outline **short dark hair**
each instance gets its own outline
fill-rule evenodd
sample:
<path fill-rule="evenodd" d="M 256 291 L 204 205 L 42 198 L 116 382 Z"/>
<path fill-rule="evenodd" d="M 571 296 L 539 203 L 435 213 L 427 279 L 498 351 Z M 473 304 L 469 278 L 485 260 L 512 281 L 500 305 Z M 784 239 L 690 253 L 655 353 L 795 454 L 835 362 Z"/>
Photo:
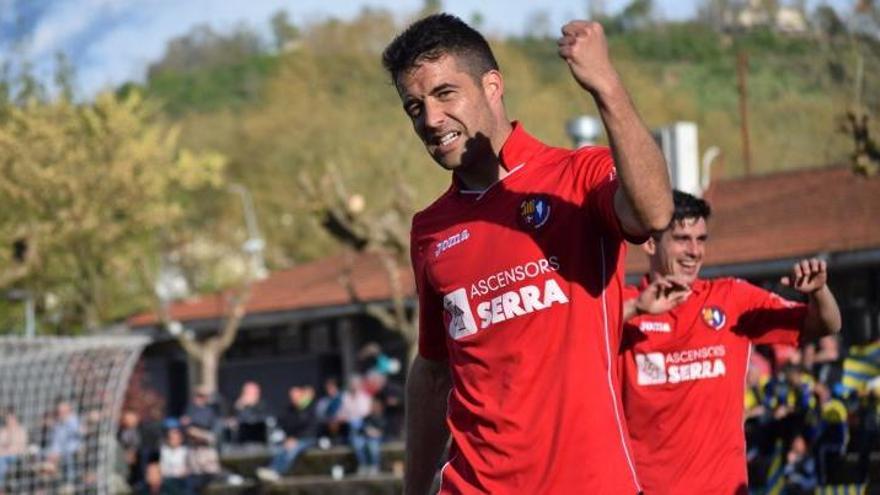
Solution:
<path fill-rule="evenodd" d="M 674 211 L 670 225 L 671 226 L 688 218 L 708 220 L 711 215 L 711 208 L 705 200 L 694 196 L 688 193 L 677 190 L 673 190 Z"/>
<path fill-rule="evenodd" d="M 444 13 L 429 15 L 415 22 L 393 40 L 385 49 L 382 56 L 383 65 L 390 75 L 393 84 L 397 86 L 399 74 L 407 71 L 423 62 L 436 60 L 447 54 L 455 55 L 463 70 L 467 71 L 475 80 L 479 80 L 489 70 L 498 70 L 498 64 L 486 39 L 477 31 L 456 16 Z"/>

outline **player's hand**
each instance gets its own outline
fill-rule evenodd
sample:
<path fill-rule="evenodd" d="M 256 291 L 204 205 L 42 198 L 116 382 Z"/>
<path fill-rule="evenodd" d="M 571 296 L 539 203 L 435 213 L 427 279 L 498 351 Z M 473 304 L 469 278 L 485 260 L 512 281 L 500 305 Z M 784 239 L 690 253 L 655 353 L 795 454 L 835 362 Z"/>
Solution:
<path fill-rule="evenodd" d="M 674 276 L 669 276 L 665 277 L 657 277 L 642 291 L 636 299 L 636 309 L 638 313 L 645 314 L 661 314 L 670 311 L 686 300 L 690 296 L 692 291 L 689 286 Z"/>
<path fill-rule="evenodd" d="M 789 286 L 798 291 L 807 294 L 815 292 L 825 287 L 827 280 L 827 264 L 825 261 L 815 258 L 804 259 L 795 264 L 790 275 L 782 277 L 780 281 L 783 285 Z"/>
<path fill-rule="evenodd" d="M 576 81 L 586 90 L 592 93 L 601 93 L 620 83 L 618 75 L 610 60 L 606 38 L 601 24 L 590 21 L 576 20 L 568 23 L 562 27 L 562 35 L 557 42 L 559 55 L 568 65 Z"/>

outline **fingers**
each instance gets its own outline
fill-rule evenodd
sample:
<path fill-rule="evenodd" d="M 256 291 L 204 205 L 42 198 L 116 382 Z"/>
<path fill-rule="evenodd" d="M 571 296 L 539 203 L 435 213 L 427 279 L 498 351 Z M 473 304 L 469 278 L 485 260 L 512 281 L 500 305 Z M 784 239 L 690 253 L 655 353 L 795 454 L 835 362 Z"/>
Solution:
<path fill-rule="evenodd" d="M 573 50 L 579 39 L 587 39 L 604 34 L 601 24 L 591 21 L 576 20 L 565 24 L 561 29 L 562 36 L 557 41 L 560 56 L 569 61 L 573 55 Z"/>
<path fill-rule="evenodd" d="M 827 262 L 817 258 L 807 258 L 799 261 L 793 265 L 791 274 L 787 276 L 783 276 L 780 281 L 783 285 L 791 287 L 797 290 L 814 290 L 826 284 L 827 275 Z"/>

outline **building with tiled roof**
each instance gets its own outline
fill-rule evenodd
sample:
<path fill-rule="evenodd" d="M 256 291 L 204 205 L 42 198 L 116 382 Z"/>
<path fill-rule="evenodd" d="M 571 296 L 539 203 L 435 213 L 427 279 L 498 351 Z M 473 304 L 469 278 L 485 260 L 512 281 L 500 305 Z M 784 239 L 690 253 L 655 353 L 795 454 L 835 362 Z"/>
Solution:
<path fill-rule="evenodd" d="M 844 324 L 852 334 L 880 334 L 880 177 L 857 176 L 849 167 L 838 166 L 719 181 L 704 194 L 714 210 L 709 223 L 710 239 L 703 271 L 704 276 L 736 275 L 779 290 L 773 283 L 801 257 L 820 255 L 829 260 L 831 283 L 844 311 Z M 388 276 L 377 259 L 370 256 L 337 255 L 276 272 L 254 284 L 237 340 L 227 353 L 221 366 L 221 392 L 233 397 L 241 381 L 247 377 L 278 384 L 274 393 L 282 393 L 293 377 L 317 383 L 326 376 L 341 376 L 356 369 L 354 352 L 367 341 L 380 341 L 390 353 L 405 361 L 406 346 L 398 336 L 364 313 L 363 302 L 388 300 L 391 296 Z M 227 310 L 228 294 L 218 293 L 179 301 L 169 306 L 171 317 L 197 332 L 216 332 Z M 131 317 L 130 327 L 151 333 L 164 343 L 161 352 L 151 353 L 155 357 L 173 355 L 179 362 L 183 354 L 171 352 L 172 340 L 159 329 L 155 316 L 147 313 Z M 638 246 L 631 246 L 627 259 L 627 271 L 631 281 L 647 269 L 646 258 Z M 412 295 L 414 285 L 407 266 L 400 272 L 404 289 Z M 354 297 L 340 280 L 348 274 L 353 282 Z"/>

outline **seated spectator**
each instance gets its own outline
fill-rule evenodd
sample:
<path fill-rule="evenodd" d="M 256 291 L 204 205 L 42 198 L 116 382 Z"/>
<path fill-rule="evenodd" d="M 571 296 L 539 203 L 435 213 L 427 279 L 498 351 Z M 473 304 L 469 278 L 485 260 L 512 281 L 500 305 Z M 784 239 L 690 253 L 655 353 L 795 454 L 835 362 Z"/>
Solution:
<path fill-rule="evenodd" d="M 309 386 L 291 388 L 289 392 L 289 405 L 279 419 L 279 425 L 284 432 L 285 438 L 282 444 L 276 450 L 269 467 L 265 467 L 257 469 L 257 476 L 261 481 L 275 482 L 290 471 L 299 455 L 316 444 L 317 424 L 314 396 L 314 389 Z"/>
<path fill-rule="evenodd" d="M 76 476 L 76 457 L 82 445 L 82 428 L 79 416 L 74 412 L 70 403 L 64 400 L 58 400 L 56 407 L 55 418 L 50 430 L 46 458 L 47 463 L 45 467 L 50 474 L 61 472 L 64 482 L 74 484 Z"/>
<path fill-rule="evenodd" d="M 385 436 L 386 439 L 398 437 L 403 426 L 404 414 L 403 406 L 404 400 L 404 391 L 402 386 L 389 379 L 386 375 L 378 373 L 374 371 L 368 375 L 367 381 L 373 383 L 371 390 L 373 390 L 372 395 L 381 401 L 384 411 L 384 416 L 386 421 Z"/>
<path fill-rule="evenodd" d="M 165 439 L 160 449 L 159 463 L 163 481 L 162 485 L 168 485 L 183 492 L 188 492 L 188 477 L 190 473 L 188 465 L 188 450 L 184 443 L 184 437 L 182 432 L 179 427 L 175 426 L 166 430 Z"/>
<path fill-rule="evenodd" d="M 318 423 L 319 433 L 324 443 L 325 436 L 328 440 L 327 445 L 322 447 L 328 446 L 332 443 L 338 443 L 342 433 L 343 422 L 338 416 L 342 403 L 342 396 L 339 390 L 337 380 L 333 378 L 328 378 L 324 383 L 324 396 L 319 399 L 316 405 L 315 410 Z"/>
<path fill-rule="evenodd" d="M 352 444 L 358 463 L 358 470 L 359 474 L 375 475 L 379 473 L 381 461 L 381 446 L 385 433 L 387 423 L 384 414 L 384 407 L 381 399 L 375 398 L 371 402 L 370 413 L 363 420 L 359 431 L 359 435 L 355 436 Z"/>
<path fill-rule="evenodd" d="M 243 384 L 240 394 L 234 405 L 235 418 L 237 427 L 237 441 L 241 444 L 251 444 L 256 443 L 265 444 L 267 440 L 267 421 L 269 417 L 268 408 L 261 398 L 261 387 L 255 382 L 249 381 Z"/>
<path fill-rule="evenodd" d="M 188 488 L 191 493 L 202 493 L 215 477 L 219 475 L 222 471 L 219 454 L 216 445 L 216 436 L 209 430 L 193 426 L 186 428 L 187 448 L 187 466 L 189 474 L 188 481 Z"/>
<path fill-rule="evenodd" d="M 348 428 L 350 434 L 359 431 L 362 421 L 370 412 L 372 398 L 365 388 L 363 380 L 359 375 L 352 375 L 349 379 L 346 390 L 343 392 L 340 408 L 336 417 L 345 422 Z"/>
<path fill-rule="evenodd" d="M 117 437 L 123 456 L 126 465 L 128 469 L 127 482 L 131 487 L 136 486 L 143 480 L 143 474 L 141 464 L 141 456 L 142 440 L 140 428 L 140 418 L 138 414 L 131 410 L 127 410 L 122 413 L 119 431 Z"/>
<path fill-rule="evenodd" d="M 180 419 L 180 423 L 184 428 L 195 427 L 216 434 L 219 426 L 219 413 L 216 406 L 211 400 L 212 393 L 206 386 L 199 386 L 196 390 L 182 417 Z"/>
<path fill-rule="evenodd" d="M 783 490 L 784 495 L 812 495 L 817 485 L 817 476 L 815 460 L 809 451 L 809 447 L 807 442 L 803 436 L 796 436 L 793 441 L 791 448 L 788 453 L 786 463 L 784 470 L 785 484 Z"/>
<path fill-rule="evenodd" d="M 25 428 L 19 423 L 18 419 L 13 410 L 11 408 L 0 411 L 0 419 L 4 420 L 0 428 L 0 492 L 2 492 L 7 471 L 13 466 L 18 459 L 26 453 L 27 449 L 28 436 Z"/>
<path fill-rule="evenodd" d="M 186 495 L 186 488 L 170 483 L 163 477 L 159 462 L 149 462 L 145 468 L 144 480 L 136 492 L 139 495 Z"/>

